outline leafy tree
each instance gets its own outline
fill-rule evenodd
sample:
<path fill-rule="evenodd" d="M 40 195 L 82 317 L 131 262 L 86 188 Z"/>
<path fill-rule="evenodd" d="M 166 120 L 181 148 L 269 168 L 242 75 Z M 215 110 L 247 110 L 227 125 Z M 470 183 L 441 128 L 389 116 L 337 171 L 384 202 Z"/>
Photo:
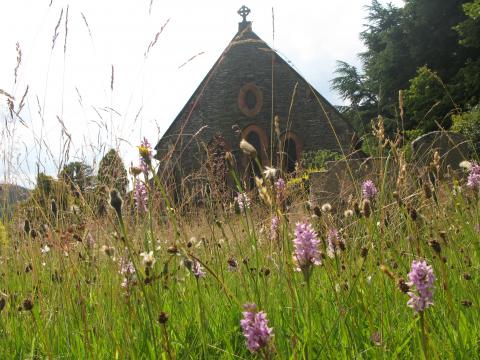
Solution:
<path fill-rule="evenodd" d="M 337 67 L 335 71 L 336 77 L 331 80 L 332 88 L 337 91 L 344 100 L 348 100 L 353 108 L 357 108 L 366 102 L 375 103 L 377 99 L 367 89 L 365 83 L 365 75 L 360 73 L 357 68 L 343 61 L 337 61 Z"/>
<path fill-rule="evenodd" d="M 471 140 L 475 150 L 477 154 L 480 154 L 480 106 L 478 105 L 471 110 L 471 111 L 461 114 L 453 116 L 453 121 L 452 130 L 457 131 L 461 133 Z"/>
<path fill-rule="evenodd" d="M 469 49 L 459 44 L 460 38 L 458 32 L 454 30 L 455 26 L 467 18 L 462 6 L 468 1 L 462 0 L 444 0 L 440 1 L 422 0 L 407 0 L 404 8 L 403 23 L 408 43 L 407 49 L 411 55 L 412 65 L 415 69 L 422 66 L 427 66 L 436 72 L 447 84 L 469 58 L 478 58 L 480 53 L 473 49 Z"/>
<path fill-rule="evenodd" d="M 127 171 L 120 156 L 116 150 L 112 149 L 102 158 L 99 164 L 99 169 L 97 179 L 96 191 L 98 195 L 98 204 L 97 209 L 99 214 L 103 215 L 106 211 L 108 195 L 111 190 L 116 189 L 122 197 L 125 197 L 128 183 Z"/>
<path fill-rule="evenodd" d="M 464 67 L 461 68 L 457 74 L 454 83 L 454 89 L 456 98 L 462 98 L 466 107 L 471 108 L 480 102 L 480 59 L 477 57 L 473 57 L 467 60 Z M 469 3 L 464 4 L 463 7 L 467 19 L 456 26 L 455 29 L 461 37 L 460 44 L 468 48 L 472 48 L 478 51 L 480 48 L 480 0 L 476 0 Z"/>
<path fill-rule="evenodd" d="M 125 167 L 121 158 L 116 150 L 112 149 L 102 158 L 99 164 L 99 169 L 97 177 L 97 181 L 99 185 L 104 185 L 110 190 L 116 189 L 123 197 L 126 193 L 128 182 L 127 171 Z"/>
<path fill-rule="evenodd" d="M 321 150 L 317 151 L 313 151 L 307 152 L 302 153 L 301 163 L 303 168 L 310 170 L 316 170 L 325 168 L 325 164 L 329 161 L 335 161 L 340 159 L 340 155 L 337 152 L 328 150 Z"/>
<path fill-rule="evenodd" d="M 392 117 L 395 109 L 389 106 L 397 100 L 397 90 L 405 88 L 408 84 L 408 80 L 414 75 L 416 67 L 411 65 L 412 59 L 408 50 L 408 46 L 405 29 L 403 25 L 403 9 L 395 7 L 391 4 L 384 6 L 380 4 L 378 0 L 373 0 L 371 6 L 368 7 L 368 12 L 366 29 L 359 34 L 367 49 L 366 51 L 360 54 L 366 78 L 365 82 L 371 93 L 375 94 L 378 100 L 378 104 L 375 104 L 379 109 L 383 116 Z"/>
<path fill-rule="evenodd" d="M 389 4 L 383 5 L 377 0 L 373 0 L 368 9 L 367 23 L 360 36 L 367 50 L 359 55 L 363 65 L 360 70 L 344 62 L 338 62 L 336 76 L 332 81 L 332 88 L 338 91 L 343 98 L 350 101 L 350 107 L 344 112 L 361 133 L 366 124 L 376 115 L 382 115 L 385 120 L 386 130 L 392 132 L 399 122 L 398 90 L 407 89 L 409 111 L 408 127 L 412 129 L 418 127 L 427 131 L 435 128 L 435 121 L 447 116 L 442 125 L 448 127 L 449 123 L 448 115 L 454 102 L 459 108 L 469 108 L 477 103 L 480 95 L 480 52 L 478 30 L 479 15 L 478 10 L 480 0 L 475 0 L 469 4 L 464 0 L 405 0 L 405 5 L 399 8 Z M 428 68 L 441 82 L 436 81 L 424 71 L 416 72 L 423 67 Z M 445 89 L 448 89 L 451 99 L 445 99 Z"/>
<path fill-rule="evenodd" d="M 44 173 L 39 173 L 38 175 L 37 173 L 36 184 L 36 189 L 42 194 L 48 197 L 52 194 L 54 186 L 53 187 L 54 181 L 54 179 L 50 176 L 49 176 Z"/>
<path fill-rule="evenodd" d="M 59 175 L 59 178 L 69 185 L 70 189 L 73 193 L 78 195 L 78 192 L 84 193 L 86 189 L 91 187 L 94 181 L 93 170 L 90 166 L 82 162 L 70 162 L 69 164 L 65 165 Z"/>
<path fill-rule="evenodd" d="M 426 67 L 422 67 L 417 71 L 417 76 L 410 80 L 410 86 L 405 92 L 404 98 L 405 118 L 405 129 L 410 130 L 417 128 L 425 132 L 433 131 L 438 128 L 438 123 L 443 128 L 450 128 L 450 113 L 456 111 L 456 107 L 450 97 L 448 90 L 436 73 Z"/>
<path fill-rule="evenodd" d="M 65 210 L 68 208 L 69 200 L 67 184 L 60 180 L 55 180 L 54 178 L 43 173 L 38 173 L 36 181 L 36 186 L 29 201 L 34 209 L 39 205 L 42 209 L 44 214 L 51 215 L 52 200 L 54 201 L 57 209 Z"/>
<path fill-rule="evenodd" d="M 467 47 L 480 48 L 480 0 L 475 0 L 471 2 L 464 4 L 463 9 L 466 16 L 467 14 L 467 19 L 457 25 L 455 29 L 461 36 L 460 44 L 461 44 Z"/>
<path fill-rule="evenodd" d="M 480 59 L 475 60 L 470 60 L 460 69 L 450 85 L 452 95 L 458 104 L 460 104 L 462 108 L 467 110 L 473 107 L 480 102 Z"/>

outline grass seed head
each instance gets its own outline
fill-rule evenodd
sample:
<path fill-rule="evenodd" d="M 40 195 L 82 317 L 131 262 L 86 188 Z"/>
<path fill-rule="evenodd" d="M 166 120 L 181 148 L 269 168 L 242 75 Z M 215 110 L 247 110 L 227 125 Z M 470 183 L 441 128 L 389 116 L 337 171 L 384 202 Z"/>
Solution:
<path fill-rule="evenodd" d="M 440 243 L 436 240 L 435 239 L 431 239 L 429 242 L 430 247 L 438 254 L 442 253 L 441 252 L 441 247 Z"/>
<path fill-rule="evenodd" d="M 361 250 L 360 254 L 362 258 L 366 258 L 368 255 L 368 248 L 365 246 L 364 245 L 361 249 Z"/>
<path fill-rule="evenodd" d="M 252 159 L 256 157 L 257 153 L 257 152 L 254 146 L 252 145 L 244 139 L 243 138 L 240 142 L 240 148 L 243 152 L 244 153 Z"/>
<path fill-rule="evenodd" d="M 34 305 L 32 300 L 30 299 L 26 299 L 24 300 L 22 305 L 24 310 L 26 311 L 30 311 L 32 310 Z"/>
<path fill-rule="evenodd" d="M 372 211 L 371 207 L 371 203 L 370 200 L 366 199 L 364 199 L 362 204 L 363 204 L 362 208 L 362 212 L 365 217 L 370 217 Z"/>
<path fill-rule="evenodd" d="M 169 316 L 166 312 L 163 311 L 159 314 L 158 321 L 160 324 L 166 324 L 168 322 Z"/>

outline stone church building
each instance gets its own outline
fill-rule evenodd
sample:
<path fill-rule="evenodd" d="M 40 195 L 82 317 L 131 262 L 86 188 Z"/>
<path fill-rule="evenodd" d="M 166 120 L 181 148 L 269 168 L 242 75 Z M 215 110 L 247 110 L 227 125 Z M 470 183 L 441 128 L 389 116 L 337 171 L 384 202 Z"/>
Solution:
<path fill-rule="evenodd" d="M 238 27 L 238 31 L 155 147 L 157 151 L 156 158 L 161 161 L 163 170 L 168 169 L 176 179 L 186 179 L 192 174 L 206 166 L 208 149 L 216 147 L 211 142 L 216 142 L 227 151 L 232 151 L 241 174 L 245 174 L 249 166 L 249 159 L 239 148 L 240 139 L 245 139 L 257 149 L 258 158 L 264 165 L 280 167 L 280 162 L 285 171 L 292 172 L 303 151 L 331 150 L 350 154 L 355 140 L 354 129 L 329 102 L 324 98 L 294 69 L 260 38 L 253 31 L 251 22 L 246 20 L 249 9 L 243 6 L 238 12 L 243 18 Z M 279 118 L 279 128 L 275 133 L 274 118 Z"/>

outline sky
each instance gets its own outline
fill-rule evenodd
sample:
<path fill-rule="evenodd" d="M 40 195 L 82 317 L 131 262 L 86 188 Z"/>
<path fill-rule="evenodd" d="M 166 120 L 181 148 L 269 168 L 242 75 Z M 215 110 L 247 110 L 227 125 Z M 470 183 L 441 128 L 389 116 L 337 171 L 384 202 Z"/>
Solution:
<path fill-rule="evenodd" d="M 37 170 L 55 176 L 62 164 L 71 161 L 84 161 L 96 168 L 102 156 L 111 148 L 118 149 L 127 167 L 138 162 L 137 146 L 145 136 L 154 146 L 235 34 L 241 19 L 236 11 L 244 4 L 252 10 L 247 20 L 253 21 L 253 30 L 283 57 L 335 106 L 344 102 L 331 90 L 329 81 L 333 78 L 336 59 L 359 65 L 357 54 L 365 50 L 359 38 L 370 0 L 298 0 L 294 2 L 286 0 L 206 0 L 202 1 L 170 0 L 63 0 L 17 0 L 4 3 L 0 15 L 0 89 L 15 97 L 15 111 L 19 110 L 22 98 L 28 88 L 19 117 L 10 118 L 6 96 L 0 94 L 1 151 L 0 182 L 6 181 L 32 187 Z M 15 74 L 18 61 L 17 42 L 21 53 L 21 61 Z M 382 1 L 402 6 L 402 0 Z"/>

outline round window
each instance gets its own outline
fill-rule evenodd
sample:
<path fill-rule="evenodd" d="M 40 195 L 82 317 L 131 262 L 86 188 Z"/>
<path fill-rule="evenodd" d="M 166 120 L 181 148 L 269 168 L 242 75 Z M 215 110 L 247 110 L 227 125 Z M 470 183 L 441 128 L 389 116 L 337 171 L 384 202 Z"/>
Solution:
<path fill-rule="evenodd" d="M 263 96 L 261 91 L 255 84 L 251 83 L 246 83 L 248 84 L 243 85 L 239 92 L 238 101 L 239 109 L 246 115 L 250 117 L 257 115 L 260 111 L 262 106 L 263 100 Z"/>

